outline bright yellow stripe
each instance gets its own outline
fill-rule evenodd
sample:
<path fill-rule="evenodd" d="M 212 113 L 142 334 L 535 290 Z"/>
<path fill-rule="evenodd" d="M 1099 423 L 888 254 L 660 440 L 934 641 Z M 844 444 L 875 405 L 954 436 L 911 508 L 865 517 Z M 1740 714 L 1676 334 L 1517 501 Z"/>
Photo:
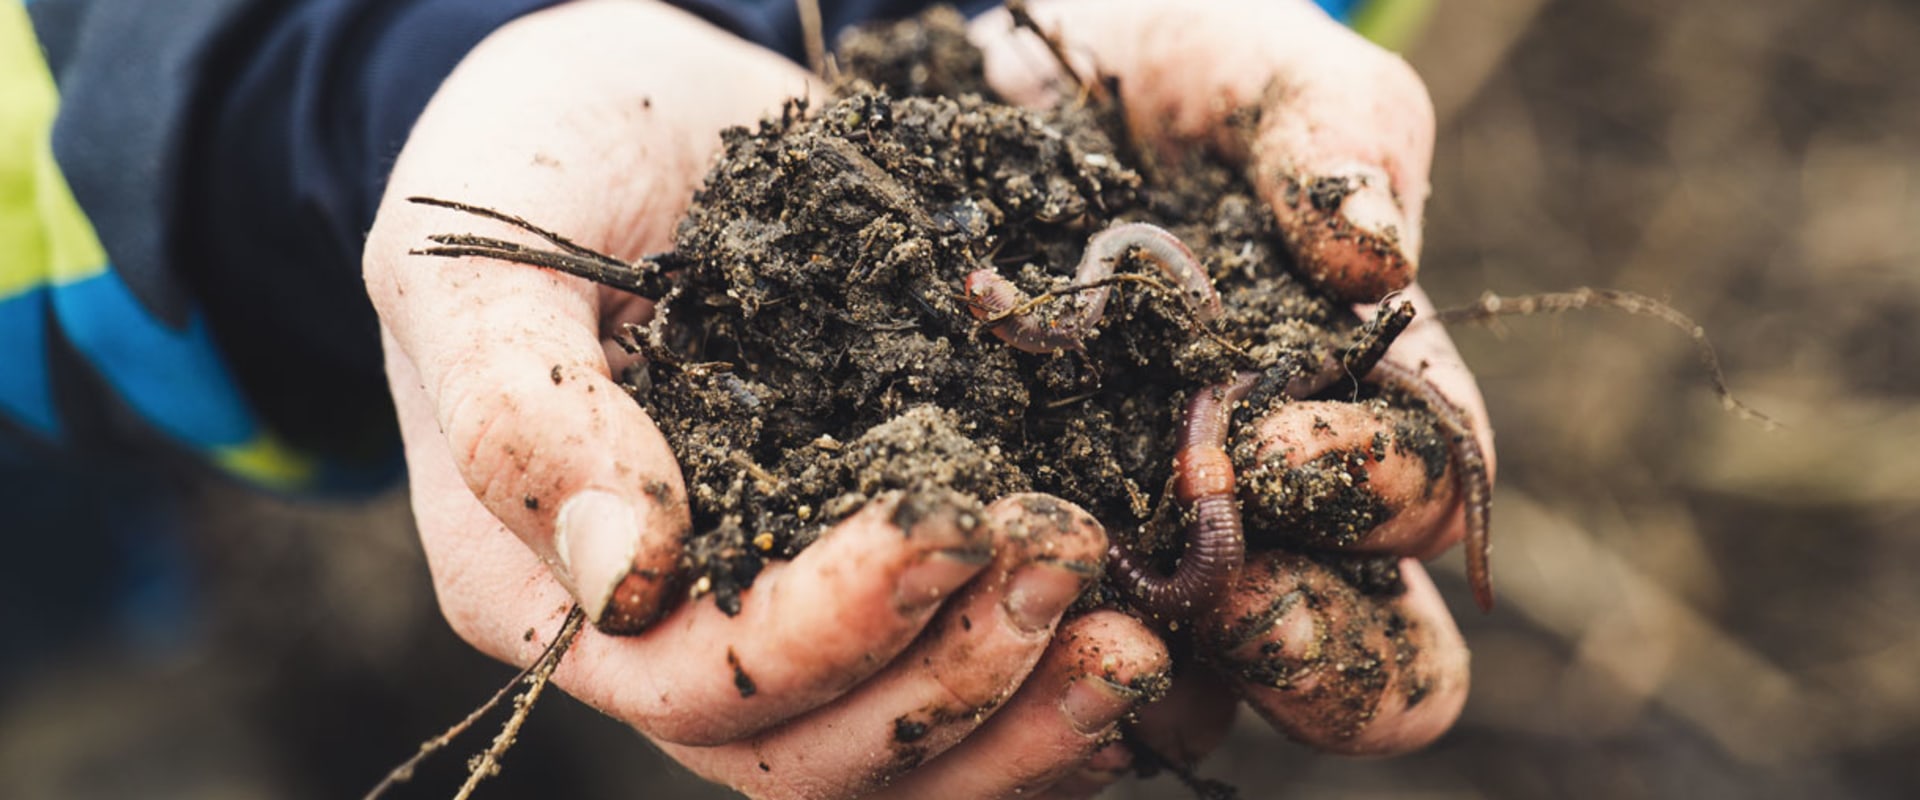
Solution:
<path fill-rule="evenodd" d="M 214 461 L 228 472 L 263 486 L 278 489 L 302 489 L 313 481 L 316 470 L 314 462 L 309 458 L 293 450 L 271 435 L 261 434 L 245 444 L 215 449 L 211 454 Z"/>
<path fill-rule="evenodd" d="M 1355 31 L 1385 48 L 1398 51 L 1408 46 L 1423 27 L 1434 6 L 1434 0 L 1370 0 L 1361 5 L 1354 16 L 1352 26 Z"/>
<path fill-rule="evenodd" d="M 42 56 L 23 3 L 0 0 L 0 299 L 51 280 L 66 283 L 98 275 L 106 269 L 106 256 L 92 227 L 74 199 L 53 158 L 50 144 L 51 126 L 58 103 L 57 90 Z"/>

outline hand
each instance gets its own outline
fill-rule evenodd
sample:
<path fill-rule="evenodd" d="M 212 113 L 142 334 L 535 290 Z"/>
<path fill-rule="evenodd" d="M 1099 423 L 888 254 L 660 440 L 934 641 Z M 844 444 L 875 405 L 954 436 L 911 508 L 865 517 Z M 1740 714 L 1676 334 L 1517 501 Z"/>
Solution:
<path fill-rule="evenodd" d="M 413 504 L 443 613 L 458 633 L 481 650 L 516 665 L 532 662 L 576 599 L 602 630 L 645 631 L 633 637 L 586 630 L 555 678 L 564 690 L 636 728 L 697 773 L 759 797 L 818 797 L 863 793 L 1000 795 L 1048 786 L 1104 743 L 1142 695 L 1133 689 L 1167 669 L 1166 649 L 1136 621 L 1111 611 L 1059 623 L 1064 608 L 1096 577 L 1106 539 L 1084 512 L 1042 497 L 1008 497 L 982 511 L 945 496 L 885 497 L 844 522 L 793 562 L 768 566 L 731 618 L 707 602 L 679 604 L 668 580 L 690 522 L 678 469 L 659 431 L 609 376 L 626 361 L 610 334 L 652 313 L 648 302 L 544 270 L 484 260 L 408 256 L 433 233 L 466 232 L 527 241 L 526 233 L 489 221 L 404 200 L 422 194 L 518 213 L 594 249 L 626 259 L 665 250 L 726 125 L 751 123 L 784 99 L 812 91 L 808 77 L 781 59 L 662 4 L 584 0 L 531 15 L 501 29 L 476 48 L 439 90 L 398 159 L 366 250 L 364 279 L 381 319 L 390 377 L 410 469 Z"/>
<path fill-rule="evenodd" d="M 1227 0 L 1203 4 L 1150 0 L 1035 0 L 1029 4 L 1041 26 L 1062 40 L 1079 73 L 1115 75 L 1133 132 L 1152 148 L 1210 145 L 1247 160 L 1255 187 L 1274 208 L 1284 237 L 1306 277 L 1338 297 L 1364 304 L 1403 289 L 1422 313 L 1386 358 L 1418 369 L 1467 414 L 1490 462 L 1493 448 L 1483 401 L 1422 293 L 1410 285 L 1415 276 L 1434 131 L 1432 107 L 1421 82 L 1404 61 L 1364 41 L 1303 0 Z M 1311 560 L 1273 552 L 1254 556 L 1226 601 L 1197 626 L 1210 665 L 1182 665 L 1171 696 L 1143 711 L 1139 733 L 1161 755 L 1189 763 L 1219 743 L 1238 697 L 1290 735 L 1320 749 L 1346 753 L 1394 753 L 1423 746 L 1450 727 L 1464 702 L 1468 680 L 1466 645 L 1417 559 L 1398 562 L 1408 590 L 1394 599 L 1361 595 Z M 1434 481 L 1417 460 L 1396 454 L 1368 462 L 1369 484 L 1394 510 L 1392 518 L 1340 549 L 1426 558 L 1459 541 L 1465 528 L 1452 470 Z M 973 23 L 972 38 L 986 51 L 989 81 L 1006 97 L 1033 105 L 1051 102 L 1065 86 L 1053 58 L 1030 32 L 1015 31 L 1006 12 L 994 12 Z M 1352 404 L 1298 403 L 1262 422 L 1269 449 L 1297 465 L 1332 450 L 1355 448 L 1393 430 Z M 1117 777 L 1133 756 L 1116 745 L 1099 753 L 1067 788 L 1088 793 Z M 1256 126 L 1235 126 L 1230 116 L 1249 107 L 1260 111 Z"/>

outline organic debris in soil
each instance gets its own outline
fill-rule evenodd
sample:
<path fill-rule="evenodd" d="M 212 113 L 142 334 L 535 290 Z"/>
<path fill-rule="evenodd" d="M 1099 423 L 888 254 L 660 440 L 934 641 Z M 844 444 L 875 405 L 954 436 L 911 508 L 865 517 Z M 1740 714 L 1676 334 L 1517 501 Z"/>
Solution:
<path fill-rule="evenodd" d="M 958 17 L 949 12 L 853 35 L 841 48 L 850 74 L 822 109 L 792 100 L 776 118 L 724 133 L 724 151 L 678 232 L 674 257 L 686 270 L 633 345 L 651 358 L 634 391 L 666 435 L 683 467 L 695 523 L 684 564 L 729 612 L 768 558 L 791 558 L 831 526 L 883 492 L 955 490 L 979 501 L 1029 489 L 1083 505 L 1118 538 L 1174 559 L 1181 514 L 1167 491 L 1176 430 L 1188 394 L 1244 370 L 1299 370 L 1346 346 L 1356 325 L 1349 310 L 1293 277 L 1270 209 L 1256 196 L 1237 167 L 1197 145 L 1180 163 L 1156 165 L 1154 183 L 1126 165 L 1112 111 L 1070 102 L 1045 111 L 1016 108 L 993 100 Z M 1067 287 L 1089 237 L 1117 221 L 1148 221 L 1177 235 L 1205 265 L 1226 306 L 1209 335 L 1180 299 L 1145 282 L 1120 283 L 1083 350 L 1031 355 L 1008 346 L 977 321 L 961 288 L 967 274 L 989 265 L 1031 295 Z M 1354 454 L 1336 454 L 1296 469 L 1266 470 L 1262 502 L 1250 505 L 1254 546 L 1339 543 L 1380 522 L 1385 510 L 1350 479 Z M 1339 391 L 1390 416 L 1400 443 L 1445 464 L 1442 442 L 1425 413 L 1395 409 L 1348 382 Z M 1152 268 L 1125 257 L 1115 273 L 1151 274 Z M 1256 467 L 1242 441 L 1234 449 L 1242 471 Z M 1253 410 L 1242 410 L 1235 429 L 1243 436 Z"/>

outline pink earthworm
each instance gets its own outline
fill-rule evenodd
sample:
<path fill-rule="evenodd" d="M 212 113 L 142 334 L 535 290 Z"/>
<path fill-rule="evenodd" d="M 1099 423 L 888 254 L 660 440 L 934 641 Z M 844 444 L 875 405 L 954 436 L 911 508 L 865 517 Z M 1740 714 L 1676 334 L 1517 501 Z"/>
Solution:
<path fill-rule="evenodd" d="M 1383 360 L 1373 368 L 1369 379 L 1374 383 L 1409 395 L 1428 407 L 1437 419 L 1440 431 L 1447 438 L 1450 456 L 1462 494 L 1466 526 L 1464 546 L 1468 580 L 1477 605 L 1484 611 L 1492 611 L 1494 604 L 1490 575 L 1490 542 L 1489 529 L 1491 482 L 1485 455 L 1465 412 L 1445 398 L 1438 388 L 1417 370 Z"/>
<path fill-rule="evenodd" d="M 1116 262 L 1130 251 L 1153 263 L 1181 294 L 1187 306 L 1202 325 L 1222 314 L 1222 302 L 1207 273 L 1192 252 L 1176 236 L 1152 224 L 1135 222 L 1114 225 L 1091 237 L 1075 272 L 1073 285 L 1059 293 L 1073 293 L 1073 310 L 1046 320 L 1035 312 L 1013 313 L 1033 300 L 991 267 L 974 270 L 965 279 L 964 290 L 974 317 L 990 323 L 989 329 L 1010 346 L 1028 353 L 1052 353 L 1064 350 L 1084 350 L 1084 340 L 1102 318 L 1110 292 Z"/>
<path fill-rule="evenodd" d="M 1145 610 L 1162 619 L 1181 619 L 1206 610 L 1217 602 L 1245 560 L 1245 536 L 1237 492 L 1237 480 L 1226 445 L 1233 410 L 1262 382 L 1260 373 L 1239 372 L 1230 381 L 1203 388 L 1190 398 L 1174 462 L 1174 496 L 1190 508 L 1194 518 L 1184 535 L 1186 549 L 1172 575 L 1160 575 L 1139 560 L 1134 552 L 1117 541 L 1109 546 L 1109 575 Z M 1291 376 L 1278 388 L 1278 397 L 1287 400 L 1307 399 L 1327 389 L 1349 373 L 1343 359 L 1329 355 Z"/>
<path fill-rule="evenodd" d="M 1185 550 L 1171 575 L 1162 575 L 1137 559 L 1135 553 L 1117 541 L 1109 547 L 1109 573 L 1142 609 L 1162 619 L 1179 620 L 1209 608 L 1216 602 L 1244 562 L 1246 547 L 1232 459 L 1225 448 L 1233 408 L 1251 392 L 1260 374 L 1242 371 L 1230 381 L 1200 389 L 1189 401 L 1174 465 L 1174 495 L 1191 510 L 1193 520 L 1184 533 Z"/>

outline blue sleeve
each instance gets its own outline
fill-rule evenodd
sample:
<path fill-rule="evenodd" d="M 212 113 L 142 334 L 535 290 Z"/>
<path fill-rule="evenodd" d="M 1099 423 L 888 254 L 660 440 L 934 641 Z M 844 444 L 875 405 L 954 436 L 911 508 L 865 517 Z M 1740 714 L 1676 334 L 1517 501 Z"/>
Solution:
<path fill-rule="evenodd" d="M 46 118 L 9 114 L 0 129 L 0 209 L 0 225 L 20 223 L 26 232 L 0 248 L 0 270 L 0 459 L 10 450 L 105 452 L 183 451 L 256 483 L 302 489 L 393 476 L 397 450 L 374 318 L 358 277 L 360 251 L 394 158 L 433 91 L 469 49 L 501 24 L 561 0 L 34 0 L 23 7 L 0 0 L 0 88 L 47 82 Z M 803 45 L 794 0 L 681 0 L 677 4 L 751 41 L 799 59 Z M 863 20 L 910 15 L 931 4 L 920 0 L 822 2 L 828 34 Z M 975 14 L 997 3 L 971 0 L 962 9 Z M 1320 0 L 1338 15 L 1350 3 Z"/>
<path fill-rule="evenodd" d="M 11 208 L 0 193 L 0 216 L 39 218 L 31 247 L 16 244 L 0 281 L 0 370 L 0 429 L 13 431 L 13 455 L 78 454 L 88 457 L 184 452 L 233 474 L 269 486 L 308 489 L 376 481 L 395 474 L 397 440 L 379 366 L 376 328 L 355 275 L 360 241 L 394 152 L 429 95 L 464 53 L 500 24 L 558 0 L 179 0 L 39 0 L 26 5 L 33 29 L 0 79 L 38 93 L 31 71 L 52 78 L 43 143 L 10 147 Z M 21 5 L 7 3 L 5 35 L 23 38 Z M 27 64 L 22 52 L 44 56 L 44 64 Z"/>

